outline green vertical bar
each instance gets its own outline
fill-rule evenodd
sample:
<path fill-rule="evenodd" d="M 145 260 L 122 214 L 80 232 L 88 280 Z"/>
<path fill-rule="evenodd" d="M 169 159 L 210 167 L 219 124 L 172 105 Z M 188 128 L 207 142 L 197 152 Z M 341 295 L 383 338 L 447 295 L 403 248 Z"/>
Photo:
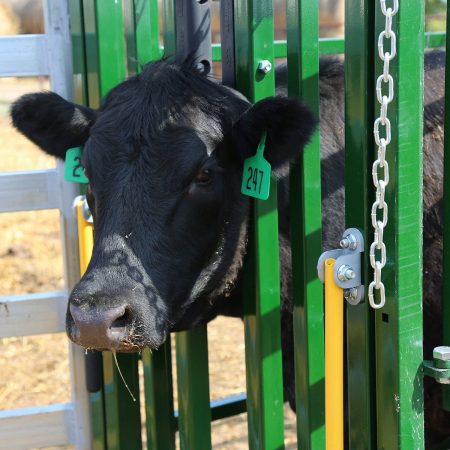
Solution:
<path fill-rule="evenodd" d="M 173 407 L 171 353 L 170 336 L 164 345 L 158 350 L 151 352 L 147 349 L 142 352 L 142 359 L 144 370 L 146 423 L 147 435 L 147 446 L 148 450 L 175 450 L 175 425 Z"/>
<path fill-rule="evenodd" d="M 282 363 L 280 333 L 280 294 L 277 197 L 276 183 L 272 182 L 270 197 L 267 201 L 256 200 L 254 206 L 254 238 L 255 248 L 246 265 L 245 325 L 249 445 L 250 449 L 284 449 L 283 417 Z M 257 71 L 258 62 L 262 60 L 274 61 L 273 5 L 271 1 L 263 0 L 238 0 L 235 5 L 236 78 L 237 88 L 254 101 L 274 94 L 274 71 L 263 75 Z"/>
<path fill-rule="evenodd" d="M 294 312 L 295 363 L 298 447 L 303 449 L 323 449 L 325 444 L 324 413 L 324 336 L 323 289 L 316 272 L 317 261 L 322 251 L 321 234 L 320 140 L 318 130 L 299 160 L 292 165 L 290 178 L 291 184 L 290 202 L 291 206 L 291 234 Z M 287 43 L 288 69 L 288 91 L 290 96 L 301 96 L 318 118 L 319 112 L 319 65 L 318 42 L 318 0 L 287 0 Z"/>
<path fill-rule="evenodd" d="M 135 402 L 122 380 L 114 363 L 112 352 L 103 352 L 103 364 L 107 434 L 108 450 L 142 450 L 141 435 L 141 425 L 139 403 L 139 389 L 138 358 L 138 354 L 117 354 L 118 363 L 124 379 L 135 399 Z"/>
<path fill-rule="evenodd" d="M 69 0 L 70 21 L 72 48 L 73 74 L 74 95 L 73 100 L 78 103 L 83 104 L 87 104 L 87 76 L 85 43 L 84 17 L 83 6 L 81 0 Z"/>
<path fill-rule="evenodd" d="M 173 407 L 173 395 L 170 335 L 164 345 L 157 350 L 152 352 L 146 348 L 142 353 L 142 360 L 144 372 L 145 400 L 147 443 L 147 450 L 175 450 L 175 423 Z M 135 29 L 137 70 L 139 71 L 146 62 L 160 58 L 159 39 L 158 0 L 134 0 L 134 25 Z"/>
<path fill-rule="evenodd" d="M 147 62 L 160 59 L 162 55 L 159 44 L 160 36 L 158 0 L 134 0 L 136 37 L 137 57 L 139 66 L 143 66 Z"/>
<path fill-rule="evenodd" d="M 126 52 L 126 60 L 127 76 L 131 76 L 136 74 L 138 70 L 138 62 L 136 41 L 135 18 L 134 0 L 123 0 L 123 23 L 125 36 Z"/>
<path fill-rule="evenodd" d="M 444 216 L 443 251 L 443 270 L 442 274 L 443 284 L 442 316 L 443 320 L 443 345 L 450 346 L 450 270 L 449 266 L 450 258 L 450 132 L 447 127 L 444 137 L 444 182 L 443 186 L 444 192 L 443 206 Z M 445 81 L 445 124 L 450 124 L 450 26 L 450 2 L 447 2 L 446 42 L 446 58 Z M 443 408 L 450 412 L 450 386 L 443 385 Z"/>
<path fill-rule="evenodd" d="M 95 4 L 89 0 L 83 0 L 84 21 L 85 39 L 86 62 L 87 78 L 88 105 L 93 108 L 98 108 L 100 104 L 99 79 L 98 51 L 97 42 L 97 32 L 96 21 Z"/>
<path fill-rule="evenodd" d="M 182 450 L 211 450 L 211 417 L 209 393 L 208 355 L 207 334 L 207 326 L 200 326 L 188 332 L 181 332 L 176 334 L 177 383 L 178 387 L 179 422 L 180 444 Z"/>
<path fill-rule="evenodd" d="M 103 352 L 104 385 L 108 450 L 138 450 L 142 449 L 139 401 L 138 355 L 134 354 L 117 354 L 120 367 L 126 381 L 137 401 L 133 402 L 131 397 L 120 377 L 110 352 Z M 102 98 L 111 89 L 124 80 L 126 73 L 125 44 L 123 17 L 123 5 L 121 0 L 104 0 L 95 2 L 96 7 L 92 8 L 92 2 L 86 2 L 90 10 L 90 25 L 95 34 L 98 64 L 98 78 L 99 94 Z"/>
<path fill-rule="evenodd" d="M 386 306 L 375 314 L 376 340 L 378 449 L 424 449 L 423 422 L 422 350 L 423 343 L 422 334 L 422 139 L 423 117 L 423 45 L 424 3 L 413 0 L 401 0 L 399 13 L 394 18 L 393 30 L 397 33 L 397 55 L 390 65 L 390 71 L 394 79 L 394 101 L 389 105 L 388 116 L 392 125 L 392 141 L 387 150 L 387 158 L 390 169 L 390 180 L 386 191 L 386 200 L 389 207 L 389 221 L 384 233 L 388 260 L 382 276 L 386 289 Z M 376 39 L 384 27 L 384 18 L 376 5 Z M 382 74 L 382 62 L 376 57 L 375 75 Z M 385 40 L 386 52 L 391 43 Z M 379 114 L 378 104 L 375 111 Z"/>
<path fill-rule="evenodd" d="M 363 280 L 366 291 L 373 275 L 369 270 L 370 266 L 368 257 L 370 244 L 373 234 L 371 226 L 370 210 L 373 199 L 373 186 L 371 171 L 373 150 L 374 72 L 373 61 L 375 56 L 374 37 L 374 6 L 380 6 L 369 0 L 348 0 L 346 4 L 345 53 L 345 195 L 346 226 L 360 229 L 365 237 L 365 253 L 366 260 L 363 266 Z M 366 301 L 356 306 L 347 305 L 347 354 L 348 418 L 349 448 L 358 449 L 363 447 L 368 450 L 376 448 L 375 411 L 374 336 L 373 315 L 366 295 Z"/>
<path fill-rule="evenodd" d="M 170 56 L 174 56 L 176 51 L 176 40 L 175 17 L 175 11 L 174 0 L 163 0 L 163 26 L 164 48 L 164 54 L 166 57 Z"/>
<path fill-rule="evenodd" d="M 97 39 L 100 77 L 99 81 L 101 96 L 104 96 L 111 89 L 125 79 L 126 73 L 125 48 L 124 36 L 123 13 L 123 7 L 122 0 L 102 0 L 95 2 L 96 16 Z"/>

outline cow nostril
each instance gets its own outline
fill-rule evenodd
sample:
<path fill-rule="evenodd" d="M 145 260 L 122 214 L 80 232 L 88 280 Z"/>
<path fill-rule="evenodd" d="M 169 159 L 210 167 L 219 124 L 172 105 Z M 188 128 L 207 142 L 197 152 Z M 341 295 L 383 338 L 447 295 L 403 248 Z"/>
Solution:
<path fill-rule="evenodd" d="M 123 314 L 115 319 L 111 324 L 109 328 L 112 330 L 117 329 L 122 329 L 126 327 L 130 322 L 130 319 L 131 315 L 129 310 L 130 309 L 126 307 Z"/>

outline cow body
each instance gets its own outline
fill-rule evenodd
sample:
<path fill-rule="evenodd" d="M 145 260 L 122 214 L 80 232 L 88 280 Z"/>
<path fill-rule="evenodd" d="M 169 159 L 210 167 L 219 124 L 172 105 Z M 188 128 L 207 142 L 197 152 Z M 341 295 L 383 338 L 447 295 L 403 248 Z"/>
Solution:
<path fill-rule="evenodd" d="M 211 320 L 219 314 L 242 316 L 241 282 L 243 261 L 246 251 L 251 200 L 240 193 L 243 160 L 254 154 L 263 132 L 267 133 L 266 155 L 279 181 L 279 205 L 281 277 L 281 306 L 285 397 L 294 406 L 294 381 L 289 221 L 288 166 L 307 142 L 315 126 L 315 118 L 298 100 L 278 97 L 261 101 L 252 106 L 241 95 L 198 74 L 189 62 L 180 66 L 163 61 L 147 65 L 141 73 L 113 88 L 98 111 L 70 103 L 51 93 L 26 95 L 13 106 L 12 115 L 15 126 L 49 153 L 62 158 L 69 147 L 84 145 L 83 162 L 90 180 L 88 199 L 94 218 L 96 235 L 92 259 L 86 273 L 71 293 L 67 316 L 67 333 L 73 341 L 88 348 L 136 351 L 147 346 L 157 349 L 171 331 L 188 329 Z M 442 218 L 444 53 L 434 52 L 426 55 L 424 150 L 424 357 L 431 358 L 432 348 L 442 343 L 442 330 L 436 326 L 441 316 L 442 280 Z M 339 60 L 324 59 L 320 68 L 321 134 L 324 248 L 335 248 L 344 229 L 344 116 L 343 65 Z M 426 380 L 426 426 L 429 443 L 450 435 L 450 415 L 440 409 L 439 388 L 432 380 Z M 277 72 L 280 94 L 285 94 L 286 69 Z"/>

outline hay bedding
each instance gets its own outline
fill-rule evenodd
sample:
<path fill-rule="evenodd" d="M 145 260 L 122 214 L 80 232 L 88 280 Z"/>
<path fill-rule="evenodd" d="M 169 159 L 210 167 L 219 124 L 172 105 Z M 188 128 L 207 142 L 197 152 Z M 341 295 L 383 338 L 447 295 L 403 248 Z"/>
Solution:
<path fill-rule="evenodd" d="M 0 215 L 0 270 L 1 276 L 0 295 L 11 295 L 34 292 L 42 292 L 63 289 L 63 281 L 61 247 L 59 241 L 59 223 L 57 211 L 37 211 Z M 70 402 L 70 385 L 67 344 L 65 334 L 0 339 L 0 410 L 55 403 Z M 245 390 L 244 348 L 242 322 L 238 319 L 219 318 L 209 326 L 211 398 L 216 399 Z M 10 103 L 21 94 L 46 87 L 46 82 L 30 79 L 0 79 L 0 171 L 6 171 L 49 168 L 54 167 L 53 159 L 46 156 L 11 128 L 8 113 Z M 242 450 L 247 448 L 246 414 L 213 423 L 213 448 L 223 450 Z M 295 420 L 291 411 L 286 408 L 287 435 L 286 440 L 288 449 L 295 449 Z"/>

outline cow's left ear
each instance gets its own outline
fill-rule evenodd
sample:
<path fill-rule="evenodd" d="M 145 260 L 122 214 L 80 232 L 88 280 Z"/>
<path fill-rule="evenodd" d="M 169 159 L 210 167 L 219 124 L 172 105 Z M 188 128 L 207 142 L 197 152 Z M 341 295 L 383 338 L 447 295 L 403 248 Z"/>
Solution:
<path fill-rule="evenodd" d="M 13 125 L 22 133 L 46 152 L 61 159 L 65 159 L 65 153 L 69 148 L 81 146 L 86 142 L 89 136 L 89 131 L 96 118 L 96 111 L 81 105 L 74 104 L 51 92 L 39 92 L 25 95 L 19 98 L 11 107 L 11 116 Z"/>
<path fill-rule="evenodd" d="M 264 155 L 271 165 L 275 175 L 291 161 L 299 155 L 311 137 L 317 125 L 317 121 L 311 111 L 296 98 L 273 97 L 261 100 L 244 113 L 232 129 L 231 136 L 231 142 L 239 162 L 243 162 L 247 158 L 255 155 L 258 145 L 263 133 L 267 132 L 266 144 Z"/>

